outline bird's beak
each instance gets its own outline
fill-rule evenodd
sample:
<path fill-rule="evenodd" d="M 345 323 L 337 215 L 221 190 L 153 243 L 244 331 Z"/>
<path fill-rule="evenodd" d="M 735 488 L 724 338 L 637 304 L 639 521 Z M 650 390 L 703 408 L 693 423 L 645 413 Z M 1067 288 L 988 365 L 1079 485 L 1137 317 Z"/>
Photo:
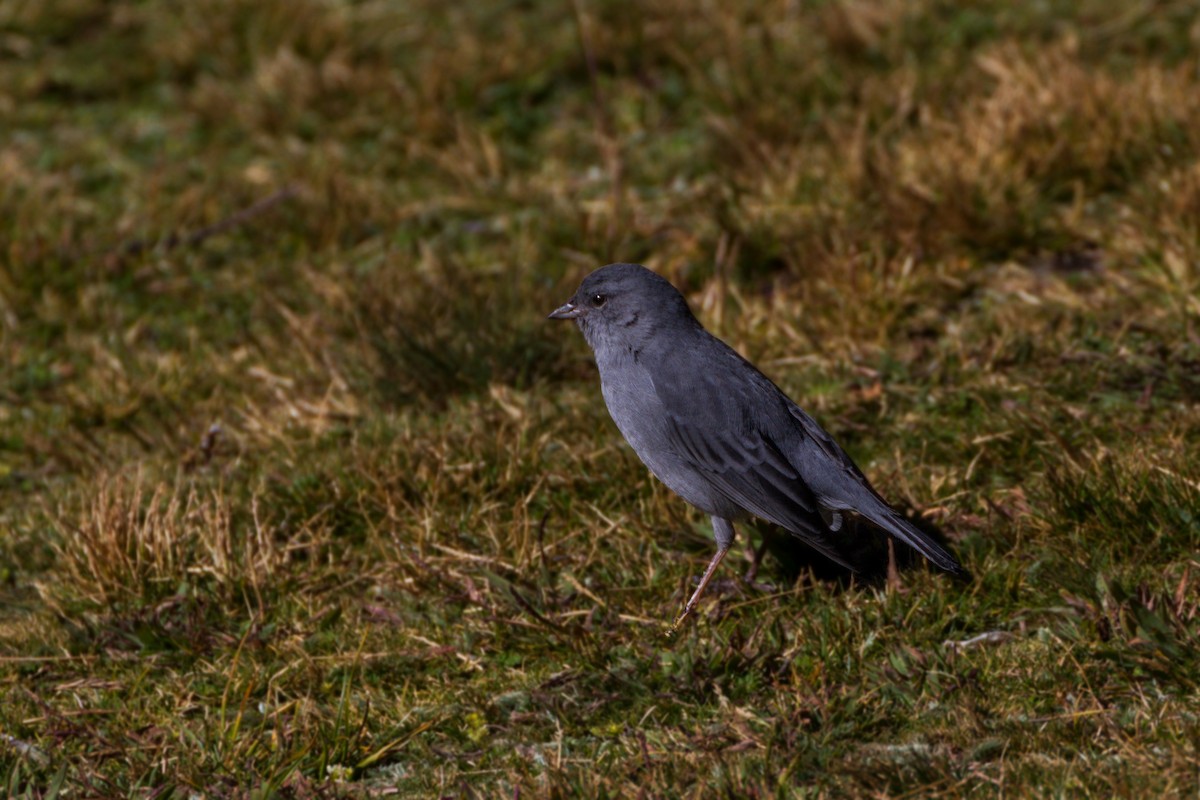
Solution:
<path fill-rule="evenodd" d="M 582 308 L 570 302 L 567 302 L 549 314 L 547 319 L 562 320 L 577 319 L 583 312 Z"/>

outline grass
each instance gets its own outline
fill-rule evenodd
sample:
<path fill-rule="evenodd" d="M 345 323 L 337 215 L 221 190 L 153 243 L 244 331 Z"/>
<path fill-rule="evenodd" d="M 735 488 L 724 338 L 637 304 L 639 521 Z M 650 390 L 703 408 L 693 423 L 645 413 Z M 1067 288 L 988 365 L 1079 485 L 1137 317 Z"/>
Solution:
<path fill-rule="evenodd" d="M 731 3 L 400 4 L 270 0 L 174 3 L 0 0 L 0 750 L 0 781 L 12 797 L 603 797 L 1196 796 L 1200 788 L 1200 376 L 1200 17 L 1192 3 Z M 841 440 L 885 494 L 942 532 L 976 577 L 960 584 L 918 566 L 892 581 L 852 582 L 817 563 L 766 564 L 764 593 L 729 580 L 745 566 L 735 558 L 691 625 L 674 641 L 662 633 L 713 550 L 708 522 L 651 479 L 607 418 L 584 343 L 574 331 L 542 321 L 590 268 L 618 259 L 645 262 L 684 289 L 703 322 L 757 362 Z"/>

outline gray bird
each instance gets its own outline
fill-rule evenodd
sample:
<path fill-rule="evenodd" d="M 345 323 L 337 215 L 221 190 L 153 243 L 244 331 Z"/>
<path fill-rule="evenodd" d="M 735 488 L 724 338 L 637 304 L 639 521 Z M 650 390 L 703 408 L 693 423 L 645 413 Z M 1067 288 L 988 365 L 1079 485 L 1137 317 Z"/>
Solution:
<path fill-rule="evenodd" d="M 617 427 L 649 470 L 678 496 L 710 515 L 718 549 L 672 630 L 689 616 L 735 538 L 733 521 L 754 516 L 783 528 L 832 560 L 853 570 L 833 546 L 847 511 L 858 515 L 910 546 L 943 570 L 965 574 L 957 559 L 902 517 L 874 490 L 862 472 L 834 439 L 754 366 L 702 327 L 681 295 L 666 279 L 640 265 L 621 263 L 601 267 L 586 277 L 571 300 L 549 314 L 549 319 L 575 320 L 595 355 L 606 405 Z"/>

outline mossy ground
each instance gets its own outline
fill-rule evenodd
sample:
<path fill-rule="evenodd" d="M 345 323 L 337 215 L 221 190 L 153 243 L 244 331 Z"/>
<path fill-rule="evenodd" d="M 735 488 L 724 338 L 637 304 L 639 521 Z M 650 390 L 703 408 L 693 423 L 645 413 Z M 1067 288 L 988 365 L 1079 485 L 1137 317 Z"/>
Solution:
<path fill-rule="evenodd" d="M 0 2 L 0 778 L 12 795 L 188 797 L 494 796 L 527 797 L 1197 796 L 1200 703 L 1200 16 L 1194 4 L 861 2 L 452 4 L 282 0 Z M 703 321 L 759 364 L 840 439 L 884 493 L 940 530 L 976 576 L 961 584 L 919 566 L 875 584 L 767 562 L 765 594 L 731 580 L 746 565 L 733 558 L 695 620 L 673 641 L 662 633 L 713 550 L 707 521 L 653 482 L 607 418 L 584 342 L 571 328 L 543 321 L 588 269 L 615 260 L 642 261 L 683 287 Z"/>

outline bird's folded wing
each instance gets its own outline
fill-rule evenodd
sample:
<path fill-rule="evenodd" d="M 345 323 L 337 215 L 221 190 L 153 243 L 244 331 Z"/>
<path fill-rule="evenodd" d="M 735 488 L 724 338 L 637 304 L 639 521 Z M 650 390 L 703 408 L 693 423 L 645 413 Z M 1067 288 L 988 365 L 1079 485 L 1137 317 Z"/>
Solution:
<path fill-rule="evenodd" d="M 820 449 L 831 460 L 830 465 L 838 465 L 860 482 L 870 486 L 865 476 L 849 456 L 837 443 L 830 434 L 823 429 L 817 422 L 797 405 L 788 399 L 789 414 L 799 422 L 808 439 Z"/>
<path fill-rule="evenodd" d="M 711 386 L 704 381 L 691 388 L 698 393 L 671 397 L 678 389 L 656 381 L 655 387 L 666 410 L 666 435 L 680 456 L 687 459 L 706 476 L 710 483 L 734 503 L 755 516 L 789 530 L 838 563 L 847 564 L 828 541 L 828 530 L 821 517 L 816 499 L 775 443 L 765 436 L 740 409 L 751 407 L 749 398 L 738 396 L 743 387 L 724 385 L 721 391 L 707 391 Z"/>

